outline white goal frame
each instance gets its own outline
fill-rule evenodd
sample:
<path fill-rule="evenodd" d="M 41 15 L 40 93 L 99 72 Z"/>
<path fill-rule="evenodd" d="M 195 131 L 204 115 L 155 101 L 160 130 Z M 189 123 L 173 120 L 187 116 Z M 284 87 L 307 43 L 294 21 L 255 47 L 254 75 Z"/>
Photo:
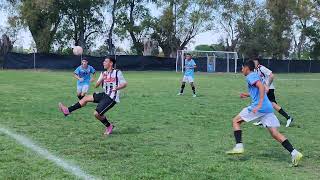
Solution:
<path fill-rule="evenodd" d="M 179 63 L 181 63 L 181 72 L 184 72 L 184 64 L 185 54 L 188 53 L 189 53 L 195 57 L 194 54 L 201 54 L 203 58 L 204 57 L 207 57 L 207 68 L 212 58 L 213 68 L 213 72 L 215 72 L 216 64 L 216 59 L 218 56 L 218 54 L 224 54 L 227 61 L 227 72 L 232 72 L 237 73 L 237 68 L 238 54 L 237 52 L 227 51 L 206 51 L 188 50 L 179 50 L 177 51 L 176 62 L 176 72 L 180 71 L 179 68 Z M 233 71 L 230 71 L 229 62 L 230 60 L 230 56 L 231 54 L 233 58 L 231 58 L 235 60 L 234 69 Z"/>

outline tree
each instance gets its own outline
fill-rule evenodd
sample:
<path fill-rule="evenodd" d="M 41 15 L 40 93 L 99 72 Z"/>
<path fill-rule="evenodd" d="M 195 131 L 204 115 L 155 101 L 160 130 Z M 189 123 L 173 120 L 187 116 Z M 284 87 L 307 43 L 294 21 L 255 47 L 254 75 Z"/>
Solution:
<path fill-rule="evenodd" d="M 141 55 L 143 54 L 143 40 L 148 34 L 150 27 L 151 16 L 148 8 L 145 7 L 145 3 L 149 2 L 146 0 L 118 0 L 118 11 L 116 14 L 116 21 L 118 26 L 115 29 L 115 31 L 121 39 L 125 39 L 129 35 L 133 44 L 132 50 L 135 51 L 136 54 Z"/>
<path fill-rule="evenodd" d="M 118 0 L 113 0 L 113 2 L 111 6 L 112 7 L 111 14 L 111 25 L 109 29 L 107 42 L 108 46 L 108 51 L 110 54 L 114 54 L 115 52 L 114 53 L 115 48 L 113 42 L 113 33 L 116 21 L 116 11 L 118 8 Z"/>
<path fill-rule="evenodd" d="M 9 17 L 12 24 L 16 24 L 27 27 L 29 29 L 36 44 L 37 50 L 38 52 L 47 53 L 50 51 L 53 40 L 56 33 L 62 17 L 60 9 L 61 7 L 61 1 L 57 0 L 7 0 L 12 6 L 16 7 L 17 15 Z"/>
<path fill-rule="evenodd" d="M 92 45 L 94 39 L 97 34 L 102 32 L 103 19 L 103 15 L 101 11 L 105 4 L 105 0 L 64 0 L 60 2 L 62 2 L 61 11 L 64 16 L 61 27 L 60 26 L 59 31 L 57 37 L 58 44 L 65 45 L 69 44 L 72 38 L 74 45 L 78 45 L 82 47 L 86 50 Z"/>
<path fill-rule="evenodd" d="M 195 36 L 202 32 L 209 31 L 212 27 L 212 18 L 211 13 L 213 9 L 215 4 L 215 0 L 169 0 L 162 4 L 163 9 L 164 8 L 163 12 L 161 16 L 153 19 L 152 27 L 153 31 L 151 37 L 160 43 L 158 44 L 162 49 L 166 57 L 174 57 L 177 51 L 185 48 Z"/>
<path fill-rule="evenodd" d="M 3 34 L 0 40 L 0 56 L 3 56 L 12 50 L 13 46 L 13 45 L 11 41 L 7 35 L 5 34 Z"/>
<path fill-rule="evenodd" d="M 202 51 L 214 51 L 213 47 L 209 45 L 203 44 L 201 45 L 197 45 L 195 48 L 195 50 Z"/>
<path fill-rule="evenodd" d="M 267 9 L 270 16 L 270 20 L 272 28 L 271 31 L 271 39 L 270 39 L 272 43 L 272 57 L 282 59 L 284 55 L 285 56 L 288 56 L 289 54 L 290 45 L 291 41 L 291 33 L 292 29 L 291 28 L 293 24 L 293 12 L 292 10 L 295 4 L 295 2 L 291 0 L 267 0 Z"/>
<path fill-rule="evenodd" d="M 293 34 L 294 46 L 294 52 L 298 59 L 301 59 L 301 54 L 307 46 L 306 41 L 307 43 L 307 31 L 308 27 L 311 27 L 314 23 L 314 21 L 319 14 L 317 8 L 317 4 L 313 2 L 315 0 L 297 0 L 295 6 L 293 7 L 294 17 L 294 25 L 295 33 L 291 33 Z"/>

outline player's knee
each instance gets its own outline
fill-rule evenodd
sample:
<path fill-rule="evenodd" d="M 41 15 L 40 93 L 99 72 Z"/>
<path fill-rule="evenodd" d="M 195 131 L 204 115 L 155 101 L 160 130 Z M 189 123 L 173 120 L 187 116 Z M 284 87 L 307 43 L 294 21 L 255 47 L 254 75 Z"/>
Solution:
<path fill-rule="evenodd" d="M 96 111 L 94 111 L 94 116 L 98 119 L 101 117 L 99 113 Z"/>

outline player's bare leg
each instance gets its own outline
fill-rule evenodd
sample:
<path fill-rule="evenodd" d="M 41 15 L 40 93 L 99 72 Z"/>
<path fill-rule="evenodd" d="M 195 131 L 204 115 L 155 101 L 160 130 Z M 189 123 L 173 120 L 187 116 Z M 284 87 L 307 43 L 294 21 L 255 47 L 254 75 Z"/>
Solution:
<path fill-rule="evenodd" d="M 228 154 L 242 154 L 244 152 L 244 148 L 242 142 L 242 136 L 241 125 L 244 121 L 243 120 L 240 116 L 241 115 L 238 115 L 233 119 L 232 124 L 234 132 L 234 135 L 236 143 L 235 147 L 231 150 L 226 152 Z"/>
<path fill-rule="evenodd" d="M 295 149 L 286 137 L 279 132 L 277 128 L 268 128 L 268 130 L 272 137 L 279 142 L 280 142 L 285 149 L 288 150 L 292 157 L 292 162 L 293 166 L 296 166 L 300 163 L 299 162 L 303 156 L 302 154 Z"/>
<path fill-rule="evenodd" d="M 183 95 L 184 90 L 185 86 L 185 82 L 182 82 L 181 84 L 181 88 L 179 93 L 176 95 Z"/>
<path fill-rule="evenodd" d="M 283 108 L 276 103 L 274 102 L 272 102 L 272 105 L 274 109 L 278 112 L 284 117 L 287 119 L 286 127 L 289 127 L 291 123 L 292 123 L 294 119 L 283 110 Z"/>
<path fill-rule="evenodd" d="M 193 93 L 193 97 L 196 97 L 195 86 L 193 82 L 190 83 Z"/>
<path fill-rule="evenodd" d="M 104 135 L 108 135 L 111 134 L 114 126 L 108 121 L 106 116 L 102 115 L 101 115 L 96 111 L 94 111 L 94 115 L 96 118 L 97 119 L 103 124 L 104 124 L 106 128 L 105 129 Z"/>
<path fill-rule="evenodd" d="M 78 102 L 73 105 L 69 107 L 67 107 L 60 102 L 59 104 L 59 108 L 62 113 L 66 116 L 70 115 L 71 113 L 72 112 L 83 107 L 89 102 L 93 102 L 93 95 L 87 95 Z"/>

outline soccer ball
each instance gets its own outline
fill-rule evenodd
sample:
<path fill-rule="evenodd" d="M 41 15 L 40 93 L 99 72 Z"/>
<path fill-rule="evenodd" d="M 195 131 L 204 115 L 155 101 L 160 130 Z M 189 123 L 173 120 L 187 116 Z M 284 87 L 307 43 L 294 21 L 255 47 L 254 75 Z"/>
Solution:
<path fill-rule="evenodd" d="M 73 49 L 73 54 L 78 56 L 81 55 L 82 55 L 83 51 L 82 47 L 80 46 L 75 46 Z"/>

